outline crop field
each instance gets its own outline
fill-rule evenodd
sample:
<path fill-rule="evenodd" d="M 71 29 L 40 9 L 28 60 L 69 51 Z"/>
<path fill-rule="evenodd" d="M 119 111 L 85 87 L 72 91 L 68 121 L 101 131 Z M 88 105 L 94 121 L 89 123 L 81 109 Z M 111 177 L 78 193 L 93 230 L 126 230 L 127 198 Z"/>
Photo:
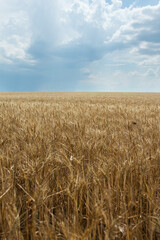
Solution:
<path fill-rule="evenodd" d="M 146 93 L 0 93 L 0 240 L 126 240 L 160 240 L 160 94 Z"/>

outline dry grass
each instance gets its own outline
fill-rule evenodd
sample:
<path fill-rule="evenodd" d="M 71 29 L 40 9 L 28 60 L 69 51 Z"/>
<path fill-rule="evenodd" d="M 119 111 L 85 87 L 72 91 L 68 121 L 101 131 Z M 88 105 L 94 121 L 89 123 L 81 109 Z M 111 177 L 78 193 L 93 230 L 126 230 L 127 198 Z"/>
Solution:
<path fill-rule="evenodd" d="M 12 94 L 0 94 L 0 240 L 7 240 L 55 240 L 104 240 L 131 239 L 136 240 L 147 239 L 156 240 L 160 239 L 160 104 L 160 94 L 151 94 L 81 93 L 33 94 L 26 93 Z"/>

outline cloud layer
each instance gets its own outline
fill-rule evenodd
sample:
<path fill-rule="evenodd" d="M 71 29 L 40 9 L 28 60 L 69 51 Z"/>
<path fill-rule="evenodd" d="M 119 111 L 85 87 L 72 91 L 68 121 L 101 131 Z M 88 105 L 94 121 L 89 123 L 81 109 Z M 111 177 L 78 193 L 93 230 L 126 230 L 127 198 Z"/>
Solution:
<path fill-rule="evenodd" d="M 23 2 L 19 0 L 0 0 L 0 76 L 1 91 L 85 91 L 153 91 L 157 90 L 157 83 L 160 89 L 160 73 L 159 69 L 160 55 L 160 2 L 151 5 L 141 6 L 135 5 L 126 5 L 120 0 L 104 1 L 106 0 L 61 0 L 57 1 L 51 0 L 24 0 Z"/>

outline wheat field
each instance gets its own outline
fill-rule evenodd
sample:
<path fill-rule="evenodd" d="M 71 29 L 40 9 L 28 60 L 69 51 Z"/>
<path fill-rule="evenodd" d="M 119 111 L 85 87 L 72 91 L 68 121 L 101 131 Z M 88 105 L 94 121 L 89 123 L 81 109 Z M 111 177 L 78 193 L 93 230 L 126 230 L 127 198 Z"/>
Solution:
<path fill-rule="evenodd" d="M 156 240 L 160 239 L 160 94 L 144 93 L 0 93 L 0 240 L 121 240 L 139 240 L 143 239 Z"/>

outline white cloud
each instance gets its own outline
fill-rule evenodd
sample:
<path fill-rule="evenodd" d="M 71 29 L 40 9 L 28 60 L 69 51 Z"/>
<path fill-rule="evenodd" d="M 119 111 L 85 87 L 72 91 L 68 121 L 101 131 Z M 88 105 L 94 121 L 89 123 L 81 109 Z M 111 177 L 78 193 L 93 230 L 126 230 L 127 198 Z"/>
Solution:
<path fill-rule="evenodd" d="M 144 59 L 136 64 L 139 64 L 137 65 L 144 67 L 159 66 L 160 60 L 160 55 L 154 55 L 156 56 L 153 55 L 149 57 Z"/>
<path fill-rule="evenodd" d="M 17 1 L 12 0 L 14 1 L 13 2 L 9 1 L 8 2 L 0 1 L 1 6 L 0 11 L 0 62 L 3 63 L 12 63 L 16 61 L 22 61 L 26 62 L 30 64 L 33 64 L 33 60 L 31 55 L 27 54 L 27 49 L 29 48 L 31 41 L 31 33 L 29 27 L 29 18 L 27 14 L 24 10 L 16 8 L 14 5 Z"/>
<path fill-rule="evenodd" d="M 117 44 L 121 44 L 121 48 L 129 48 L 134 46 L 137 50 L 143 54 L 146 52 L 146 55 L 156 54 L 157 49 L 159 52 L 160 48 L 160 2 L 158 5 L 154 6 L 149 6 L 138 8 L 126 9 L 122 9 L 120 12 L 120 16 L 125 20 L 119 24 L 119 26 L 110 39 L 111 40 L 104 42 L 107 44 L 114 44 L 115 49 Z M 123 18 L 124 10 L 126 19 Z"/>
<path fill-rule="evenodd" d="M 39 66 L 40 69 L 46 67 L 48 71 L 50 65 L 50 72 L 54 65 L 57 68 L 69 69 L 73 68 L 76 71 L 82 73 L 82 77 L 88 78 L 90 82 L 97 82 L 98 80 L 102 82 L 109 81 L 109 76 L 106 77 L 108 70 L 114 85 L 118 84 L 116 77 L 119 75 L 119 79 L 124 78 L 126 84 L 127 78 L 131 77 L 133 72 L 138 73 L 144 79 L 148 79 L 152 76 L 158 79 L 159 73 L 157 69 L 160 59 L 160 2 L 154 6 L 136 7 L 136 5 L 131 5 L 127 8 L 122 8 L 122 0 L 112 0 L 110 4 L 105 0 L 22 0 L 0 0 L 0 63 L 9 64 L 18 64 L 22 63 Z"/>
<path fill-rule="evenodd" d="M 160 3 L 155 6 L 149 6 L 138 8 L 133 7 L 122 9 L 122 0 L 112 0 L 112 4 L 108 4 L 105 0 L 94 0 L 90 1 L 86 0 L 61 0 L 57 1 L 49 0 L 30 0 L 22 2 L 19 0 L 6 0 L 5 3 L 1 0 L 0 21 L 1 25 L 0 30 L 0 41 L 4 40 L 8 42 L 7 38 L 12 39 L 16 35 L 25 43 L 25 47 L 21 45 L 18 45 L 21 51 L 26 52 L 30 45 L 39 41 L 46 43 L 51 50 L 57 46 L 65 45 L 68 46 L 74 42 L 78 44 L 87 45 L 89 44 L 94 47 L 104 47 L 104 54 L 109 51 L 116 49 L 118 44 L 118 48 L 124 48 L 131 45 L 136 47 L 139 50 L 147 49 L 142 47 L 142 45 L 145 41 L 145 36 L 150 41 L 156 41 L 156 37 L 160 36 L 160 30 L 158 22 L 160 19 Z M 152 38 L 149 33 L 156 33 Z M 15 50 L 16 52 L 17 46 L 14 42 L 12 46 L 16 45 Z M 29 43 L 27 47 L 26 46 L 27 43 Z"/>

